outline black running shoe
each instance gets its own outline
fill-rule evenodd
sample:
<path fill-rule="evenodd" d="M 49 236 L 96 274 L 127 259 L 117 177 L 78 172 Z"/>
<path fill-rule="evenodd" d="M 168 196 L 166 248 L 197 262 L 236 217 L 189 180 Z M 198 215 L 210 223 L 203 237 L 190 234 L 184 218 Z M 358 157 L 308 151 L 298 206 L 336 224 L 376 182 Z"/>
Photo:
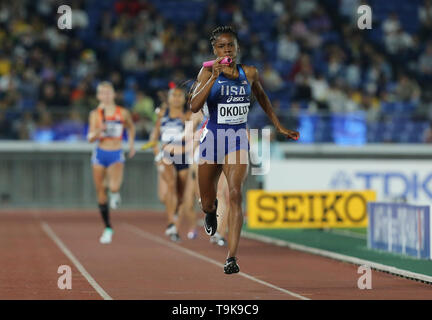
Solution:
<path fill-rule="evenodd" d="M 235 257 L 231 257 L 227 259 L 225 264 L 224 267 L 224 273 L 226 274 L 230 274 L 237 273 L 240 271 L 239 266 L 237 263 L 237 259 Z"/>
<path fill-rule="evenodd" d="M 206 215 L 204 221 L 204 225 L 205 231 L 208 235 L 212 236 L 216 233 L 217 229 L 217 213 L 216 215 L 217 209 L 217 204 L 218 206 L 217 198 L 215 201 L 216 209 L 212 212 L 209 213 L 205 212 Z"/>

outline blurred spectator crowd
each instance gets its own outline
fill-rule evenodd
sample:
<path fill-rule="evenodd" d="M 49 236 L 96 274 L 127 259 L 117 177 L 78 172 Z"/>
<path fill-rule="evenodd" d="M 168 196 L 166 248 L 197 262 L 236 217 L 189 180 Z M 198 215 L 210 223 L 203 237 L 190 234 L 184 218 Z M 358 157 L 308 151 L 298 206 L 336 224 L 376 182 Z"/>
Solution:
<path fill-rule="evenodd" d="M 170 81 L 180 84 L 195 78 L 203 61 L 213 58 L 209 39 L 210 31 L 219 25 L 233 25 L 238 32 L 240 43 L 240 62 L 257 66 L 261 81 L 284 125 L 310 131 L 310 137 L 303 142 L 335 142 L 334 128 L 342 115 L 355 115 L 355 120 L 364 124 L 363 132 L 355 124 L 352 132 L 362 132 L 367 142 L 432 142 L 428 123 L 432 120 L 432 0 L 368 0 L 238 0 L 103 0 L 77 0 L 65 1 L 72 7 L 72 30 L 60 30 L 57 26 L 57 8 L 65 2 L 57 0 L 0 1 L 0 139 L 29 139 L 39 141 L 66 140 L 72 141 L 84 139 L 89 111 L 97 106 L 94 90 L 100 80 L 109 80 L 115 85 L 118 103 L 130 109 L 137 127 L 137 139 L 147 139 L 155 121 L 155 108 L 159 105 L 158 92 L 167 89 Z M 359 30 L 357 7 L 367 3 L 372 9 L 372 30 Z M 261 128 L 270 123 L 255 100 L 250 111 L 250 127 Z"/>

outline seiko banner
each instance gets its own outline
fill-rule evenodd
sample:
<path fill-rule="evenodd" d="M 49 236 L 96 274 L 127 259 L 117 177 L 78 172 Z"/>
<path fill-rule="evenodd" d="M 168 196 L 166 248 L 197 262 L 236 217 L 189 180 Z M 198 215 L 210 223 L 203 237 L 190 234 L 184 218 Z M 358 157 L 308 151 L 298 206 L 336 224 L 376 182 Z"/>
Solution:
<path fill-rule="evenodd" d="M 293 159 L 281 161 L 271 161 L 269 173 L 264 176 L 264 188 L 268 191 L 313 190 L 373 190 L 377 193 L 377 201 L 396 201 L 403 200 L 413 204 L 430 205 L 432 201 L 432 162 L 425 160 L 362 160 L 318 159 Z"/>
<path fill-rule="evenodd" d="M 367 203 L 375 200 L 375 193 L 372 191 L 321 191 L 299 192 L 268 192 L 260 190 L 249 190 L 247 193 L 247 203 L 248 227 L 253 228 L 315 228 L 362 227 L 368 226 Z"/>

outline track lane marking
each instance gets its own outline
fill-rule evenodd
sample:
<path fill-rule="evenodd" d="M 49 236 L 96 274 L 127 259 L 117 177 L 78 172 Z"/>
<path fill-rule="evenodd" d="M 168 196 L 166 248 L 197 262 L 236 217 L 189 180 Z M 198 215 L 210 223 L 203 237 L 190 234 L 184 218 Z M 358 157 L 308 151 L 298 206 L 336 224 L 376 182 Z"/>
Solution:
<path fill-rule="evenodd" d="M 203 255 L 186 248 L 180 246 L 154 235 L 128 223 L 123 223 L 124 226 L 134 233 L 147 239 L 169 247 L 173 249 L 210 263 L 219 267 L 223 267 L 223 264 L 216 261 Z M 301 295 L 288 290 L 284 289 L 272 284 L 262 280 L 256 278 L 250 275 L 243 272 L 239 272 L 238 275 L 276 290 L 294 297 L 303 300 L 312 300 L 308 298 Z"/>
<path fill-rule="evenodd" d="M 106 293 L 106 292 L 95 280 L 87 271 L 79 261 L 61 240 L 55 233 L 47 223 L 42 221 L 40 224 L 43 230 L 54 242 L 59 248 L 69 259 L 75 266 L 79 270 L 82 275 L 88 282 L 104 300 L 113 300 L 113 298 Z"/>

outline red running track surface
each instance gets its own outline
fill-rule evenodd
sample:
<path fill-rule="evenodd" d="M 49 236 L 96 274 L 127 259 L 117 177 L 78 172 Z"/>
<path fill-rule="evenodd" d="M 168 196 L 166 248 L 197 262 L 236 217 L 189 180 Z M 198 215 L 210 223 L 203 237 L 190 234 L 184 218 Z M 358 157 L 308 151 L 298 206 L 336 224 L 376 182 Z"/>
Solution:
<path fill-rule="evenodd" d="M 372 290 L 358 290 L 357 285 L 357 266 L 285 248 L 241 238 L 238 256 L 241 273 L 234 275 L 224 275 L 222 266 L 226 258 L 227 249 L 210 244 L 207 236 L 200 227 L 198 239 L 188 241 L 185 228 L 181 229 L 182 242 L 178 244 L 170 242 L 164 234 L 166 224 L 163 213 L 146 211 L 118 211 L 111 214 L 114 231 L 113 242 L 107 245 L 100 244 L 98 240 L 104 228 L 97 210 L 70 210 L 66 211 L 0 211 L 0 299 L 111 299 L 176 300 L 228 300 L 239 299 L 243 300 L 354 299 L 432 299 L 432 291 L 429 285 L 376 271 L 372 272 Z M 72 270 L 72 290 L 60 290 L 56 283 L 60 276 L 57 272 L 59 265 L 69 265 Z"/>

